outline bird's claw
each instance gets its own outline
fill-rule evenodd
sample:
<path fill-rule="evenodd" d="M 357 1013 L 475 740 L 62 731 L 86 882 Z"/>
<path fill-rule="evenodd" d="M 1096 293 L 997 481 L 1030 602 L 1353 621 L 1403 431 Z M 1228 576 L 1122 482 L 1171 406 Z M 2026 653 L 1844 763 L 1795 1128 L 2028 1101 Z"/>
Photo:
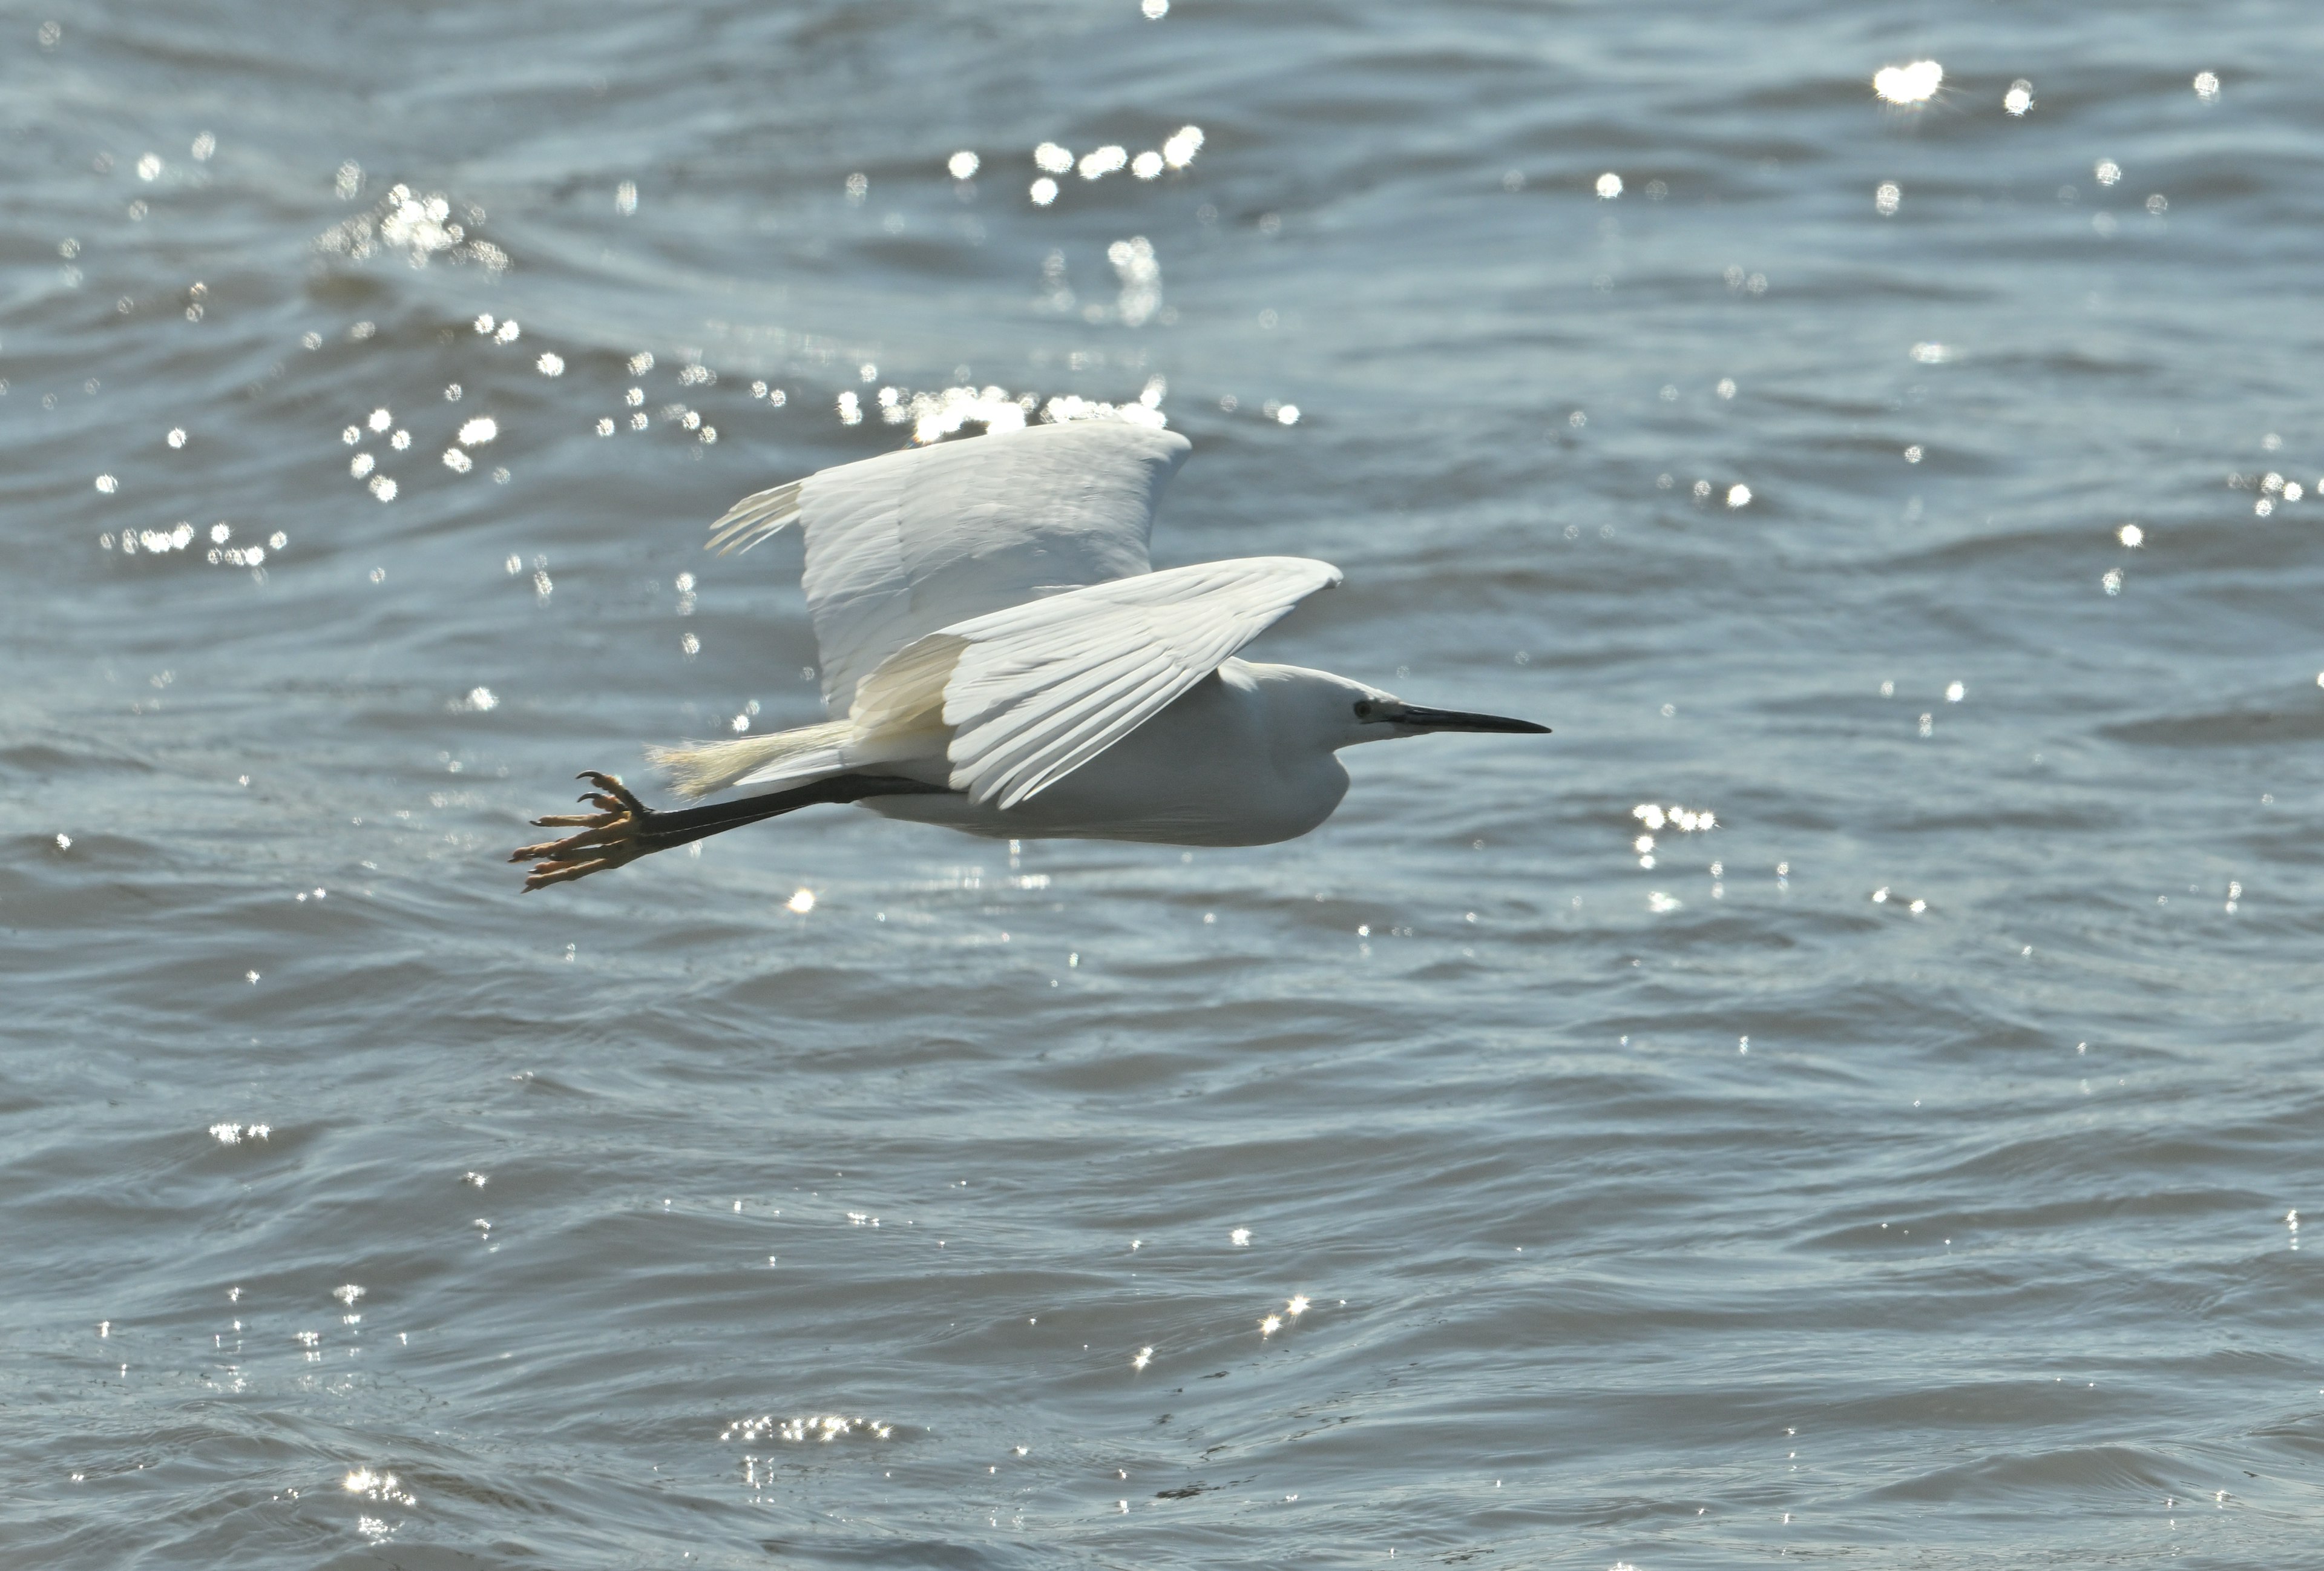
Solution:
<path fill-rule="evenodd" d="M 654 812 L 612 775 L 586 771 L 577 777 L 598 788 L 578 799 L 598 809 L 596 813 L 549 815 L 530 820 L 536 827 L 577 827 L 581 832 L 561 839 L 521 847 L 511 854 L 510 862 L 535 862 L 522 886 L 527 892 L 622 865 L 657 848 L 645 843 L 641 834 Z"/>

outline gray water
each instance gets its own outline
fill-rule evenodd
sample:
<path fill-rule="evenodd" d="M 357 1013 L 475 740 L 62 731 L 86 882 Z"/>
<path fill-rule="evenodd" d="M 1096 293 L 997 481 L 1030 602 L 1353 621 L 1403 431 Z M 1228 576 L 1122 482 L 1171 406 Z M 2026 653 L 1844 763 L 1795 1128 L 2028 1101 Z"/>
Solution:
<path fill-rule="evenodd" d="M 1548 1566 L 2315 1565 L 2324 1502 L 2324 1304 L 2300 1219 L 2324 1213 L 2320 852 L 2324 119 L 2305 7 L 1623 5 L 1085 3 L 143 7 L 115 0 L 0 16 L 0 600 L 5 1026 L 0 1029 L 0 1557 L 16 1566 L 1266 1566 L 1430 1561 Z M 1305 840 L 1244 852 L 973 839 L 826 808 L 532 896 L 501 858 L 590 766 L 647 781 L 641 744 L 818 718 L 795 541 L 708 559 L 703 530 L 737 495 L 909 440 L 881 411 L 953 386 L 1159 409 L 1196 446 L 1156 531 L 1157 564 L 1261 552 L 1323 556 L 1348 574 L 1253 651 L 1556 729 L 1358 750 L 1347 805 Z M 1066 173 L 1038 206 L 1036 147 L 1157 152 L 1191 125 L 1183 168 Z M 1929 58 L 1945 76 L 1925 104 L 1884 104 L 1874 73 Z"/>

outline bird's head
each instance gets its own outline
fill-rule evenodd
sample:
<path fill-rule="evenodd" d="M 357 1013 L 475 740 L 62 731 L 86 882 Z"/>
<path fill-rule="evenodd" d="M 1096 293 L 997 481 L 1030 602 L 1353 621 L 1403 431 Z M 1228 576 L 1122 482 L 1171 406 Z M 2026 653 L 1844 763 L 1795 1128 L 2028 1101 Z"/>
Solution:
<path fill-rule="evenodd" d="M 1303 729 L 1321 730 L 1333 749 L 1369 742 L 1443 732 L 1546 734 L 1550 727 L 1528 721 L 1478 713 L 1434 708 L 1413 704 L 1380 689 L 1333 674 L 1290 668 L 1274 668 L 1294 679 L 1300 689 L 1299 708 L 1306 717 Z"/>
<path fill-rule="evenodd" d="M 1355 732 L 1351 741 L 1358 742 L 1449 732 L 1517 734 L 1549 734 L 1551 727 L 1529 721 L 1471 712 L 1448 710 L 1416 705 L 1369 688 L 1350 702 L 1349 710 Z"/>

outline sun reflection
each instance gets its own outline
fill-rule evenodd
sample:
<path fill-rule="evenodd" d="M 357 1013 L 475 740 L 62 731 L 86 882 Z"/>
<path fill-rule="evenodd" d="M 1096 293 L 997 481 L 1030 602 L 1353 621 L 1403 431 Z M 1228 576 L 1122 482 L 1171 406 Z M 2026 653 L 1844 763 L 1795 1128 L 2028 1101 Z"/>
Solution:
<path fill-rule="evenodd" d="M 2005 94 L 2003 104 L 2006 111 L 2013 116 L 2023 116 L 2034 106 L 2031 80 L 2022 78 L 2014 81 Z"/>
<path fill-rule="evenodd" d="M 1114 242 L 1106 254 L 1121 283 L 1114 310 L 1124 326 L 1141 327 L 1159 310 L 1161 271 L 1151 243 L 1143 235 Z"/>
<path fill-rule="evenodd" d="M 455 262 L 478 262 L 493 273 L 506 270 L 510 259 L 497 245 L 470 236 L 469 227 L 484 221 L 484 209 L 471 203 L 464 206 L 465 224 L 454 221 L 451 199 L 440 193 L 420 194 L 398 183 L 375 208 L 328 228 L 313 242 L 318 250 L 365 261 L 383 246 L 402 251 L 412 266 L 423 267 L 438 255 Z M 341 199 L 351 199 L 360 189 L 363 171 L 352 162 L 340 167 L 337 185 Z"/>
<path fill-rule="evenodd" d="M 832 1414 L 779 1419 L 770 1415 L 734 1420 L 718 1437 L 722 1441 L 739 1439 L 752 1443 L 771 1434 L 788 1443 L 818 1442 L 828 1444 L 860 1431 L 882 1441 L 893 1434 L 893 1425 L 881 1420 Z"/>
<path fill-rule="evenodd" d="M 366 1466 L 350 1470 L 342 1480 L 342 1486 L 346 1492 L 358 1494 L 369 1500 L 409 1505 L 416 1503 L 413 1495 L 402 1488 L 397 1475 L 391 1472 L 377 1471 Z"/>
<path fill-rule="evenodd" d="M 1876 95 L 1885 102 L 1902 106 L 1916 106 L 1924 105 L 1933 98 L 1941 86 L 1944 74 L 1941 64 L 1932 60 L 1923 60 L 1903 66 L 1884 67 L 1875 74 L 1872 84 Z"/>

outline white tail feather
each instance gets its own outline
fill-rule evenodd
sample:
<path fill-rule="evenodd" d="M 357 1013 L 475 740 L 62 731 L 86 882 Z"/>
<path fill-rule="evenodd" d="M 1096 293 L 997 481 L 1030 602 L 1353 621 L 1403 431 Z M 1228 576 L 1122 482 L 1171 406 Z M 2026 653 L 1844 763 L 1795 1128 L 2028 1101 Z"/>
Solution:
<path fill-rule="evenodd" d="M 760 736 L 647 749 L 649 759 L 666 772 L 675 790 L 687 798 L 700 798 L 750 779 L 754 783 L 803 783 L 840 772 L 848 767 L 841 750 L 853 731 L 849 722 L 842 719 Z"/>

